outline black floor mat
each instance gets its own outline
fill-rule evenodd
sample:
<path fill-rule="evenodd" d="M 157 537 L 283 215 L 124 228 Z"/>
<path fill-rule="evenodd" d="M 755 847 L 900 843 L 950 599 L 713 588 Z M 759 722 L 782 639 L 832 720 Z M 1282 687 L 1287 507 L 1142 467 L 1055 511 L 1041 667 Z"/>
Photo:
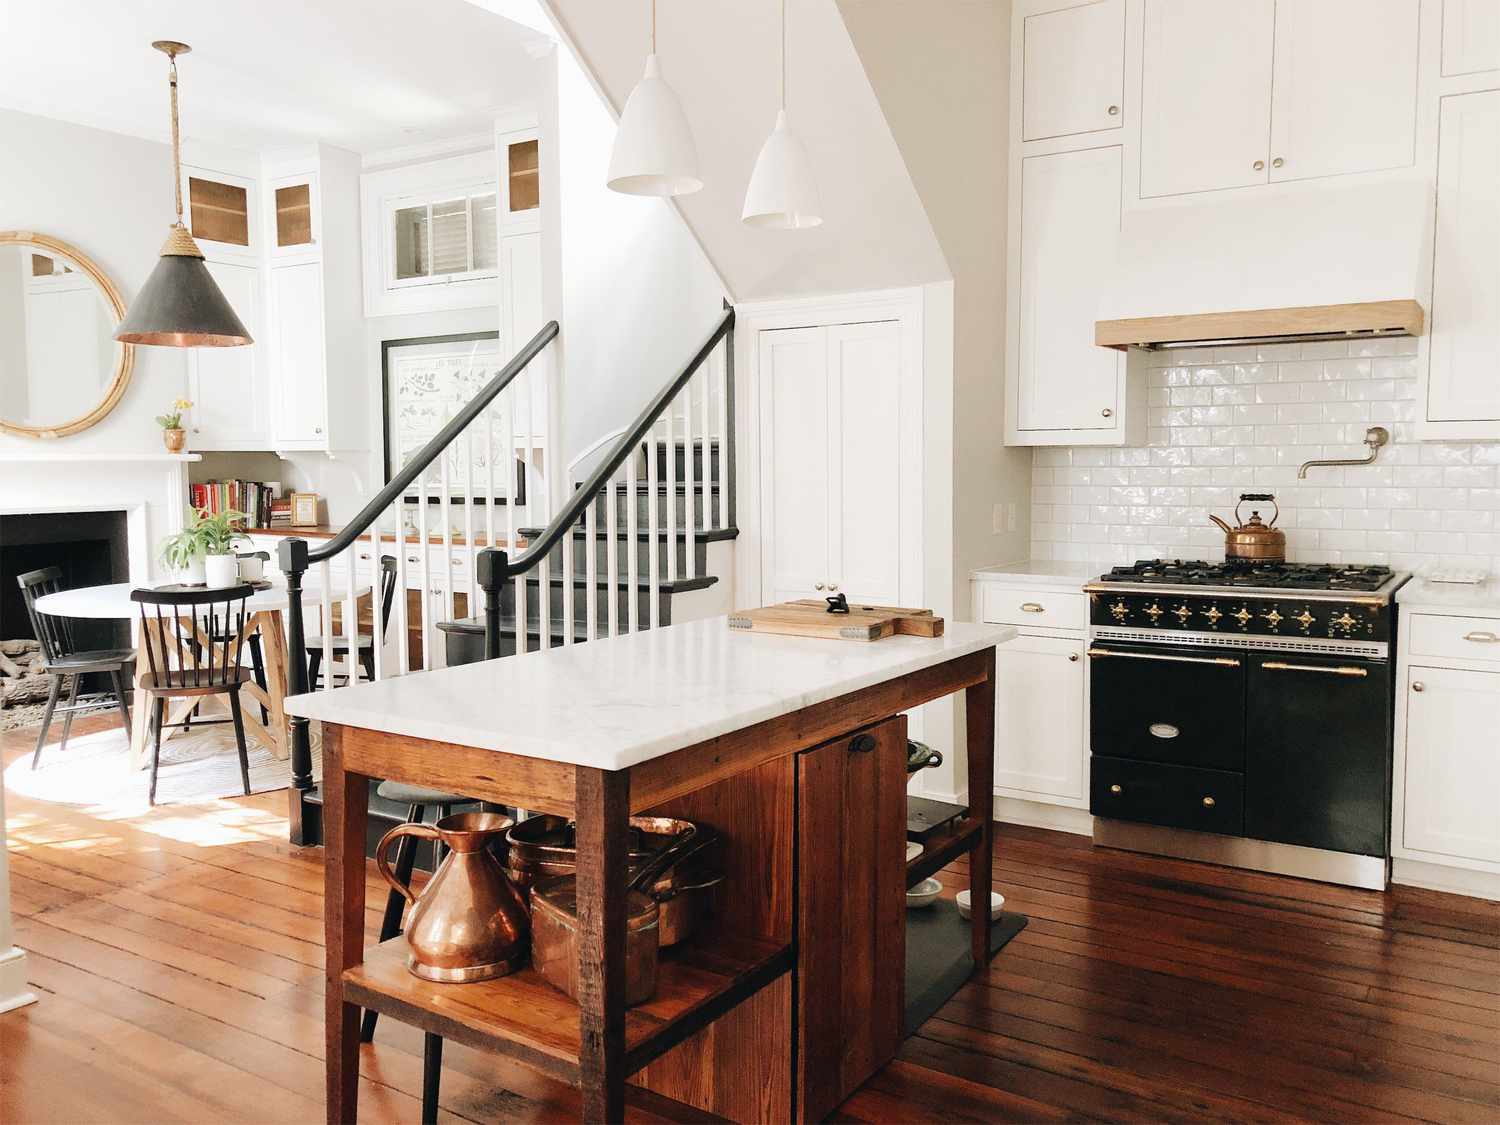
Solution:
<path fill-rule="evenodd" d="M 907 911 L 905 1034 L 910 1035 L 945 1003 L 971 975 L 973 964 L 969 941 L 969 921 L 961 918 L 953 901 L 939 900 L 930 907 Z M 1026 915 L 1003 911 L 990 925 L 990 952 L 991 958 L 1027 925 Z"/>

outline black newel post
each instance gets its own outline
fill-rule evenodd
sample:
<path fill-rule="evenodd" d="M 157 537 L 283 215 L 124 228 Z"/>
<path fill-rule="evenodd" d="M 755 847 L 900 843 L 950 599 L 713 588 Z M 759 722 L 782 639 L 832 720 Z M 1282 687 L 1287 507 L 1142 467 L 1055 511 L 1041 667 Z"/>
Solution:
<path fill-rule="evenodd" d="M 478 553 L 476 564 L 478 581 L 485 594 L 484 618 L 485 622 L 484 646 L 486 660 L 498 658 L 501 654 L 500 637 L 501 591 L 504 583 L 508 559 L 506 552 L 497 548 L 488 547 Z M 525 642 L 523 630 L 525 623 L 517 622 L 517 640 L 518 652 Z"/>
<path fill-rule="evenodd" d="M 302 578 L 308 567 L 308 544 L 299 538 L 287 538 L 278 545 L 278 565 L 286 576 L 289 599 L 286 615 L 287 652 L 285 658 L 288 696 L 304 693 L 308 688 L 308 671 L 302 598 Z M 309 730 L 309 720 L 294 716 L 290 718 L 290 752 L 291 786 L 289 790 L 290 841 L 298 845 L 318 844 L 320 835 L 314 826 L 305 822 L 303 794 L 314 787 Z"/>

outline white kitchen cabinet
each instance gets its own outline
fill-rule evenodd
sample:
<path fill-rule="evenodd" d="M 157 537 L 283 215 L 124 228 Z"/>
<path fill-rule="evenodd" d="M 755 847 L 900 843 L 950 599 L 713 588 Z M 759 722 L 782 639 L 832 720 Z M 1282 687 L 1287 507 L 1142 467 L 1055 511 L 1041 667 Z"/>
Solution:
<path fill-rule="evenodd" d="M 1415 158 L 1416 113 L 1420 0 L 1147 0 L 1144 15 L 1140 149 L 1140 197 L 1147 198 L 1410 166 Z"/>
<path fill-rule="evenodd" d="M 1404 816 L 1401 842 L 1406 850 L 1495 865 L 1500 871 L 1500 753 L 1496 752 L 1493 735 L 1500 726 L 1500 672 L 1424 666 L 1414 663 L 1407 668 L 1406 693 Z"/>
<path fill-rule="evenodd" d="M 1053 0 L 1035 0 L 1031 7 L 1049 8 L 1023 14 L 1023 139 L 1027 141 L 1118 128 L 1123 122 L 1125 0 L 1101 0 L 1064 7 L 1052 7 Z"/>
<path fill-rule="evenodd" d="M 763 331 L 759 335 L 759 360 L 761 500 L 763 506 L 762 595 L 766 603 L 843 592 L 852 600 L 902 605 L 904 543 L 900 513 L 904 474 L 920 472 L 919 453 L 905 440 L 903 410 L 919 412 L 903 373 L 899 323 L 878 322 Z"/>
<path fill-rule="evenodd" d="M 1021 162 L 1018 260 L 1013 258 L 1014 338 L 1007 365 L 1007 440 L 1012 444 L 1119 444 L 1126 440 L 1128 415 L 1125 354 L 1093 344 L 1100 285 L 1112 269 L 1120 219 L 1121 149 L 1116 146 L 1025 157 Z"/>
<path fill-rule="evenodd" d="M 187 349 L 189 398 L 194 404 L 189 413 L 189 446 L 199 451 L 265 449 L 268 436 L 269 399 L 264 358 L 268 352 L 262 308 L 262 273 L 255 266 L 209 260 L 206 267 L 255 342 L 243 347 Z"/>
<path fill-rule="evenodd" d="M 327 427 L 327 394 L 322 267 L 318 261 L 274 267 L 270 272 L 270 309 L 273 322 L 272 379 L 274 411 L 272 431 L 273 444 L 280 449 L 322 444 Z"/>
<path fill-rule="evenodd" d="M 1500 437 L 1500 272 L 1500 89 L 1444 97 L 1441 103 L 1435 238 L 1424 436 L 1476 439 Z"/>
<path fill-rule="evenodd" d="M 1083 637 L 1055 637 L 1024 634 L 996 648 L 996 709 L 995 786 L 1007 796 L 1028 800 L 1086 806 L 1085 764 L 1086 760 Z"/>
<path fill-rule="evenodd" d="M 1411 166 L 1415 153 L 1419 0 L 1278 0 L 1275 15 L 1274 63 L 1269 169 L 1272 182 Z"/>
<path fill-rule="evenodd" d="M 1275 0 L 1148 0 L 1144 13 L 1139 192 L 1142 197 L 1164 196 L 1267 183 Z"/>
<path fill-rule="evenodd" d="M 1441 72 L 1444 77 L 1449 77 L 1500 69 L 1500 4 L 1493 0 L 1444 0 L 1442 14 Z"/>

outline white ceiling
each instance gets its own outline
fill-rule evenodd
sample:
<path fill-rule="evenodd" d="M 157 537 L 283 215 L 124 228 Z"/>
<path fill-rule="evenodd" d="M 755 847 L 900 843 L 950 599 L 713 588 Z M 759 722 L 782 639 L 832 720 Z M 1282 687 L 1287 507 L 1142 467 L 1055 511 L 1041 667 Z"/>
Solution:
<path fill-rule="evenodd" d="M 789 124 L 805 144 L 819 184 L 825 221 L 822 227 L 794 232 L 749 229 L 739 221 L 744 193 L 756 155 L 775 121 L 779 33 L 777 0 L 658 0 L 658 49 L 663 75 L 678 94 L 696 138 L 704 190 L 679 199 L 680 209 L 736 299 L 912 285 L 951 277 L 949 268 L 834 0 L 788 0 Z M 618 113 L 640 75 L 649 45 L 649 0 L 545 0 Z"/>
<path fill-rule="evenodd" d="M 184 138 L 246 150 L 322 141 L 361 152 L 489 130 L 493 110 L 525 100 L 531 92 L 535 67 L 525 47 L 538 41 L 539 33 L 460 0 L 0 0 L 0 106 L 156 140 L 169 138 L 166 58 L 148 46 L 153 39 L 175 39 L 192 45 L 192 53 L 178 60 Z"/>

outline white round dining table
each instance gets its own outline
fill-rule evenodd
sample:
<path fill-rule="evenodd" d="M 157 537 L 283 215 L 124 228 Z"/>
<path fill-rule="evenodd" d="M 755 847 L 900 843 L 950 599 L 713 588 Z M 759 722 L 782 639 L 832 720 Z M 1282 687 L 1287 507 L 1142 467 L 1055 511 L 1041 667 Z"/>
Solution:
<path fill-rule="evenodd" d="M 284 700 L 287 693 L 287 641 L 281 613 L 291 602 L 286 586 L 278 583 L 250 594 L 245 607 L 251 622 L 245 636 L 259 635 L 266 682 L 264 689 L 251 680 L 242 689 L 266 709 L 264 722 L 259 707 L 245 708 L 243 718 L 246 731 L 267 745 L 274 755 L 284 760 L 290 755 Z M 74 588 L 38 597 L 34 609 L 43 614 L 82 619 L 119 619 L 135 621 L 136 647 L 141 645 L 140 607 L 129 595 L 140 586 L 126 582 Z M 147 761 L 148 708 L 137 705 L 132 712 L 131 751 L 137 765 Z M 323 603 L 322 586 L 303 587 L 302 605 L 314 614 Z M 195 701 L 190 699 L 177 705 L 171 722 L 175 723 L 192 711 Z M 351 591 L 336 587 L 328 593 L 330 606 L 347 601 Z M 135 674 L 137 689 L 145 672 L 143 660 L 137 660 Z M 353 592 L 356 599 L 370 593 L 370 585 L 356 585 Z M 162 736 L 167 739 L 181 727 L 169 726 Z"/>

